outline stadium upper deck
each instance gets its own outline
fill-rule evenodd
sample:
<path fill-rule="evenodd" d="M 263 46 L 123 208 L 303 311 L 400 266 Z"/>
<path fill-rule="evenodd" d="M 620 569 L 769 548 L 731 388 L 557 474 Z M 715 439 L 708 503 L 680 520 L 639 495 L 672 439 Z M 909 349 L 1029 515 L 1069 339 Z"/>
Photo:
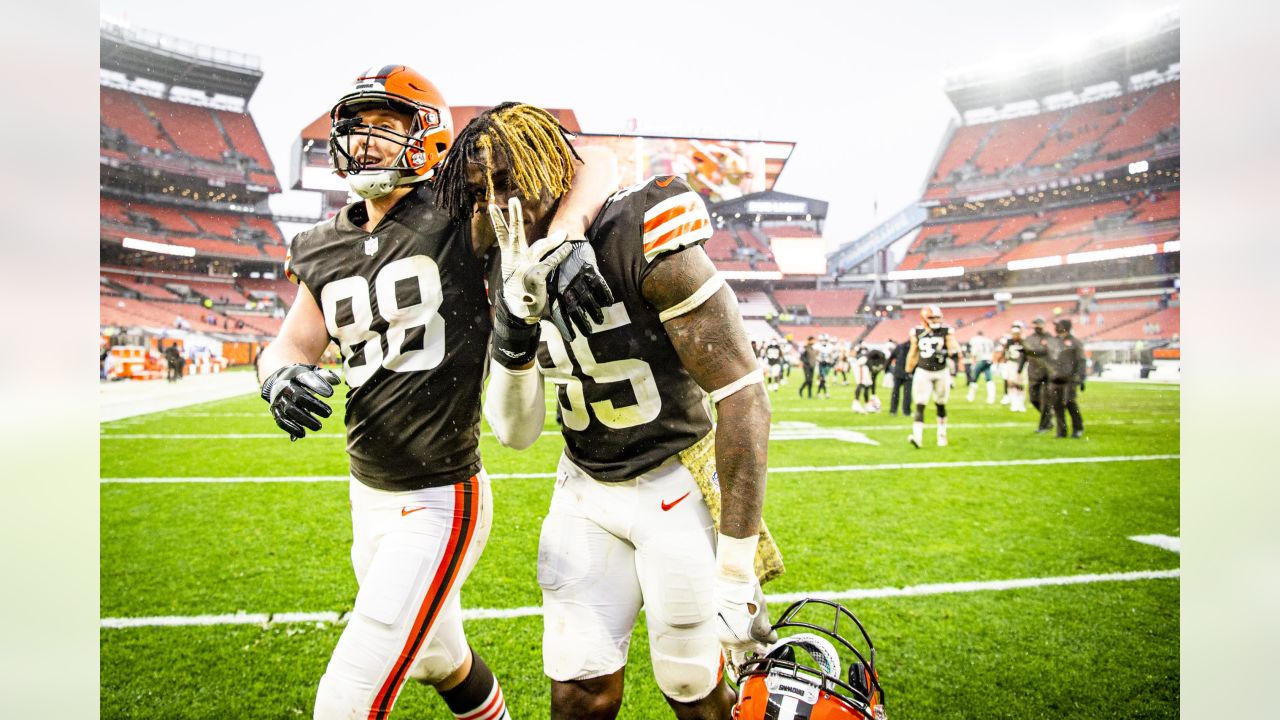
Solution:
<path fill-rule="evenodd" d="M 256 58 L 135 29 L 109 20 L 101 25 L 100 149 L 101 183 L 101 325 L 118 331 L 169 332 L 176 328 L 197 330 L 229 339 L 271 335 L 279 328 L 278 316 L 293 293 L 241 286 L 242 281 L 274 282 L 286 253 L 285 241 L 268 208 L 268 196 L 281 188 L 258 127 L 246 107 L 262 76 Z"/>

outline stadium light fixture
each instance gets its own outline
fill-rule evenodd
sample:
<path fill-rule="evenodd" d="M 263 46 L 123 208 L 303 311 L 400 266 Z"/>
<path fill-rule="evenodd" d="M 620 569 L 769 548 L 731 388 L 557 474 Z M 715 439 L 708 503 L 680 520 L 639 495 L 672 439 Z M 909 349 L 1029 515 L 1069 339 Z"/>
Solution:
<path fill-rule="evenodd" d="M 1180 252 L 1180 240 L 1171 240 L 1163 243 L 1162 248 L 1162 252 L 1166 253 L 1175 252 Z"/>
<path fill-rule="evenodd" d="M 1147 172 L 1149 168 L 1149 163 L 1145 160 L 1130 163 L 1128 167 L 1128 172 L 1134 175 Z"/>
<path fill-rule="evenodd" d="M 193 247 L 160 243 L 128 237 L 124 237 L 122 240 L 123 247 L 130 249 L 189 257 L 194 257 L 196 253 L 195 247 Z"/>

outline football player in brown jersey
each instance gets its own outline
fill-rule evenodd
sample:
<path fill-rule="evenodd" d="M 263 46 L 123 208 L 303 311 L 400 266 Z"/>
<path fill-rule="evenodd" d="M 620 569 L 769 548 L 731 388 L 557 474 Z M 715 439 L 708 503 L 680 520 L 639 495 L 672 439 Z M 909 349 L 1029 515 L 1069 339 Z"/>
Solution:
<path fill-rule="evenodd" d="M 616 300 L 571 337 L 543 321 L 522 364 L 495 352 L 484 412 L 501 443 L 521 449 L 535 442 L 544 424 L 544 375 L 556 386 L 566 446 L 540 542 L 537 576 L 544 593 L 544 670 L 552 681 L 552 718 L 613 718 L 619 713 L 628 646 L 639 609 L 645 608 L 655 680 L 678 718 L 729 718 L 734 695 L 723 680 L 722 647 L 736 654 L 757 648 L 771 636 L 758 577 L 772 577 L 756 550 L 772 546 L 762 524 L 770 408 L 761 373 L 742 324 L 735 297 L 701 247 L 713 230 L 703 200 L 679 177 L 655 177 L 615 193 L 593 222 L 587 236 Z M 443 172 L 444 196 L 456 218 L 471 217 L 476 234 L 488 233 L 501 243 L 522 242 L 512 220 L 524 218 L 537 236 L 561 196 L 556 177 L 542 177 L 529 169 L 566 167 L 574 154 L 566 133 L 544 110 L 510 102 L 482 114 L 464 130 Z M 718 484 L 723 493 L 704 493 L 698 478 Z M 714 431 L 707 394 L 716 407 L 720 427 Z"/>
<path fill-rule="evenodd" d="M 314 718 L 385 718 L 407 678 L 434 686 L 455 716 L 481 720 L 508 718 L 497 679 L 465 640 L 458 592 L 486 544 L 492 517 L 490 486 L 478 454 L 480 396 L 490 324 L 482 258 L 465 228 L 438 208 L 433 179 L 454 138 L 449 109 L 434 84 L 407 66 L 387 65 L 366 70 L 331 110 L 330 159 L 361 199 L 293 239 L 285 271 L 300 287 L 277 339 L 257 359 L 263 394 L 278 425 L 296 439 L 320 428 L 339 376 L 315 365 L 331 341 L 340 347 L 348 390 L 345 421 L 351 472 L 349 487 L 353 532 L 352 560 L 360 587 L 352 611 L 317 690 Z M 578 173 L 579 184 L 565 198 L 557 218 L 559 237 L 583 237 L 586 224 L 617 185 L 615 166 L 595 167 L 595 159 Z"/>

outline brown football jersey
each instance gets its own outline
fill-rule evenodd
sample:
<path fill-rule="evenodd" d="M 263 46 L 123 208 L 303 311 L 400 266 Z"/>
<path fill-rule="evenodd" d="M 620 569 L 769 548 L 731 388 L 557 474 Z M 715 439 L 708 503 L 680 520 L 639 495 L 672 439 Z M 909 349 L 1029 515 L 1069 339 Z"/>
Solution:
<path fill-rule="evenodd" d="M 340 348 L 348 391 L 345 422 L 352 474 L 364 484 L 381 490 L 405 490 L 449 484 L 466 479 L 480 470 L 478 450 L 481 388 L 490 323 L 484 284 L 484 263 L 474 256 L 467 233 L 435 206 L 432 188 L 422 184 L 398 202 L 371 233 L 363 231 L 364 203 L 345 206 L 336 216 L 293 238 L 285 273 L 307 287 L 321 308 L 329 335 Z"/>
<path fill-rule="evenodd" d="M 704 242 L 712 233 L 710 217 L 701 198 L 679 177 L 657 177 L 621 191 L 609 199 L 587 233 L 616 302 L 605 310 L 605 322 L 593 325 L 591 333 L 567 343 L 551 323 L 543 321 L 538 361 L 544 375 L 556 385 L 567 455 L 595 479 L 620 482 L 652 469 L 704 437 L 713 427 L 706 395 L 684 368 L 660 321 L 659 312 L 644 299 L 641 287 L 650 270 L 670 254 Z"/>

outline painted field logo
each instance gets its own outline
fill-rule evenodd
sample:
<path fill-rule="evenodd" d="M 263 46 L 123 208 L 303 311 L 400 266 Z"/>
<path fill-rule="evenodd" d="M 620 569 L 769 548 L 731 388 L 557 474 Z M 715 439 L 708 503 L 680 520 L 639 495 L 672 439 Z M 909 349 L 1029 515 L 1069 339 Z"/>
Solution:
<path fill-rule="evenodd" d="M 771 426 L 770 440 L 779 441 L 802 440 L 834 440 L 878 446 L 879 443 L 871 439 L 861 432 L 845 428 L 824 428 L 808 422 L 789 422 L 776 423 Z"/>

